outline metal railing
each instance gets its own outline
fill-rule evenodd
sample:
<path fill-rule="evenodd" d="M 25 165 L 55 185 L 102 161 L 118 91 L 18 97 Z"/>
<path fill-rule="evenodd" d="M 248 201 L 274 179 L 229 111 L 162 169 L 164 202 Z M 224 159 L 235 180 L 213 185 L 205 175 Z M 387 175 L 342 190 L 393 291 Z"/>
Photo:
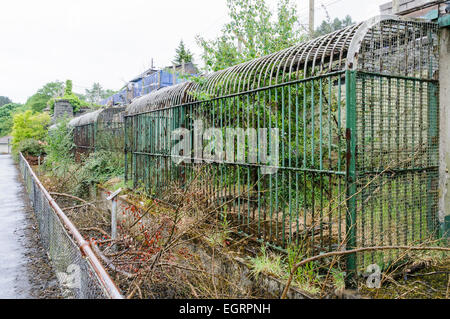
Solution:
<path fill-rule="evenodd" d="M 44 248 L 47 252 L 61 285 L 63 296 L 67 298 L 86 299 L 123 299 L 122 295 L 92 250 L 89 242 L 85 240 L 74 225 L 64 213 L 39 180 L 24 157 L 20 153 L 19 158 L 19 167 L 38 222 L 41 241 Z"/>

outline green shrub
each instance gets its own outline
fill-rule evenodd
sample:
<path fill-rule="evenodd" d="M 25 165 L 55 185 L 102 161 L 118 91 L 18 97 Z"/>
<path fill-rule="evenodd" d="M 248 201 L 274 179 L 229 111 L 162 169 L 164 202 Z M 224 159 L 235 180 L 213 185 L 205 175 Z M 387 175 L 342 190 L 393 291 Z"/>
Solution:
<path fill-rule="evenodd" d="M 43 143 L 37 140 L 33 139 L 28 139 L 21 141 L 18 147 L 18 151 L 21 152 L 26 156 L 35 156 L 35 157 L 44 155 L 45 153 L 45 149 Z"/>
<path fill-rule="evenodd" d="M 46 113 L 39 113 L 35 114 L 30 110 L 21 113 L 15 114 L 13 120 L 12 139 L 13 152 L 16 153 L 21 142 L 28 139 L 44 140 L 47 134 L 47 128 L 51 120 L 50 116 Z"/>
<path fill-rule="evenodd" d="M 99 152 L 91 153 L 85 161 L 83 166 L 77 171 L 77 178 L 78 182 L 74 190 L 76 195 L 80 196 L 84 196 L 88 194 L 89 188 L 90 186 L 105 182 L 114 177 L 123 176 L 124 172 L 124 166 L 122 154 L 120 153 L 105 151 L 97 151 Z"/>
<path fill-rule="evenodd" d="M 73 128 L 68 125 L 69 119 L 65 118 L 57 122 L 54 128 L 50 130 L 46 139 L 47 144 L 45 149 L 47 154 L 44 165 L 45 165 L 46 169 L 51 171 L 58 176 L 67 171 L 68 166 L 72 165 L 74 161 L 74 158 L 72 150 L 74 146 L 73 139 Z"/>

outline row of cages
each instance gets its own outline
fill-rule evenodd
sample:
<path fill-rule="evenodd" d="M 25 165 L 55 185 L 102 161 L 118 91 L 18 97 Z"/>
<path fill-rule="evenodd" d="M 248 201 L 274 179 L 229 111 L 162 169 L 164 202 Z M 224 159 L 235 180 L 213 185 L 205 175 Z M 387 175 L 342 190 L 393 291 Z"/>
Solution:
<path fill-rule="evenodd" d="M 389 18 L 378 18 L 368 23 L 354 26 L 289 49 L 207 77 L 205 85 L 187 83 L 152 93 L 139 99 L 128 106 L 121 122 L 103 121 L 75 126 L 74 142 L 80 155 L 100 149 L 123 153 L 126 181 L 131 180 L 135 188 L 144 189 L 149 196 L 171 203 L 175 190 L 189 190 L 189 196 L 235 229 L 237 233 L 285 251 L 301 244 L 308 256 L 338 250 L 367 247 L 414 245 L 432 241 L 438 234 L 439 168 L 439 82 L 434 78 L 438 65 L 438 29 L 433 23 L 411 22 Z M 364 252 L 348 256 L 344 267 L 351 272 L 361 272 L 373 263 L 386 267 L 397 254 Z M 359 48 L 356 61 L 348 62 L 346 55 L 353 51 L 353 36 Z M 269 70 L 267 85 L 254 70 Z M 239 71 L 247 78 L 238 86 L 226 78 L 239 80 Z M 277 56 L 284 59 L 285 67 L 275 67 Z M 340 54 L 333 53 L 339 47 Z"/>

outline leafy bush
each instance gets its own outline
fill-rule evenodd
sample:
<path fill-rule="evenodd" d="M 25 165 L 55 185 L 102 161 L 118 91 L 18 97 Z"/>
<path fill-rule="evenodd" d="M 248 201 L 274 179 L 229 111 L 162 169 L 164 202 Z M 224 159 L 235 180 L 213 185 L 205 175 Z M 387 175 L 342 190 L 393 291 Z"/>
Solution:
<path fill-rule="evenodd" d="M 108 151 L 97 151 L 99 152 L 91 153 L 85 161 L 83 166 L 77 171 L 77 177 L 78 183 L 74 186 L 74 190 L 77 195 L 82 196 L 87 195 L 90 186 L 105 182 L 114 177 L 123 176 L 124 172 L 124 166 L 122 154 Z"/>
<path fill-rule="evenodd" d="M 47 134 L 47 128 L 50 123 L 51 119 L 47 113 L 42 113 L 34 114 L 29 110 L 15 115 L 14 116 L 13 121 L 12 138 L 13 152 L 17 153 L 19 145 L 22 141 L 29 139 L 44 140 Z"/>
<path fill-rule="evenodd" d="M 33 139 L 27 139 L 20 142 L 18 147 L 18 151 L 23 153 L 26 156 L 32 156 L 36 157 L 45 154 L 45 149 L 43 143 L 37 140 Z"/>
<path fill-rule="evenodd" d="M 70 119 L 63 119 L 58 121 L 54 128 L 49 131 L 46 141 L 47 142 L 46 149 L 47 156 L 44 163 L 47 169 L 53 171 L 56 175 L 60 175 L 59 170 L 66 171 L 69 165 L 73 164 L 74 158 L 72 150 L 74 146 L 72 133 L 73 131 L 72 127 L 68 125 Z"/>

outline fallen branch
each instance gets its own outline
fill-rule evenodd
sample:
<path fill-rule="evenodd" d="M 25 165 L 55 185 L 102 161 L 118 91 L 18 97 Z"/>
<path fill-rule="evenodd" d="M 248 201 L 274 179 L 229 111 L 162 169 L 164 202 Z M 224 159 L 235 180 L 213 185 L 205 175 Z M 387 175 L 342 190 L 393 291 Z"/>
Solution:
<path fill-rule="evenodd" d="M 113 264 L 112 265 L 112 261 L 102 254 L 99 248 L 94 244 L 91 245 L 91 246 L 94 251 L 102 260 L 106 265 L 106 267 L 110 268 L 112 271 L 117 272 L 127 277 L 128 278 L 134 278 L 138 275 L 128 273 L 128 272 L 120 270 Z"/>
<path fill-rule="evenodd" d="M 448 271 L 435 271 L 437 272 L 433 272 L 422 274 L 408 274 L 405 276 L 410 277 L 421 277 L 437 275 L 444 274 L 449 274 L 450 272 Z"/>
<path fill-rule="evenodd" d="M 306 259 L 294 265 L 291 271 L 288 281 L 284 290 L 282 294 L 281 299 L 285 299 L 286 297 L 293 279 L 294 274 L 297 272 L 297 269 L 311 262 L 330 257 L 347 255 L 364 252 L 372 251 L 395 250 L 427 251 L 425 250 L 439 251 L 450 252 L 450 248 L 442 247 L 421 247 L 399 246 L 387 246 L 383 247 L 369 247 L 343 251 L 337 251 L 324 254 Z"/>
<path fill-rule="evenodd" d="M 84 207 L 89 206 L 89 204 L 83 204 L 74 206 L 69 207 L 65 207 L 61 209 L 64 211 L 67 211 L 79 208 L 83 208 Z"/>
<path fill-rule="evenodd" d="M 61 193 L 57 193 L 51 192 L 50 195 L 54 196 L 70 198 L 71 199 L 82 202 L 83 203 L 87 206 L 89 206 L 93 208 L 97 213 L 102 214 L 102 213 L 95 205 L 84 200 L 78 197 L 72 195 Z"/>

